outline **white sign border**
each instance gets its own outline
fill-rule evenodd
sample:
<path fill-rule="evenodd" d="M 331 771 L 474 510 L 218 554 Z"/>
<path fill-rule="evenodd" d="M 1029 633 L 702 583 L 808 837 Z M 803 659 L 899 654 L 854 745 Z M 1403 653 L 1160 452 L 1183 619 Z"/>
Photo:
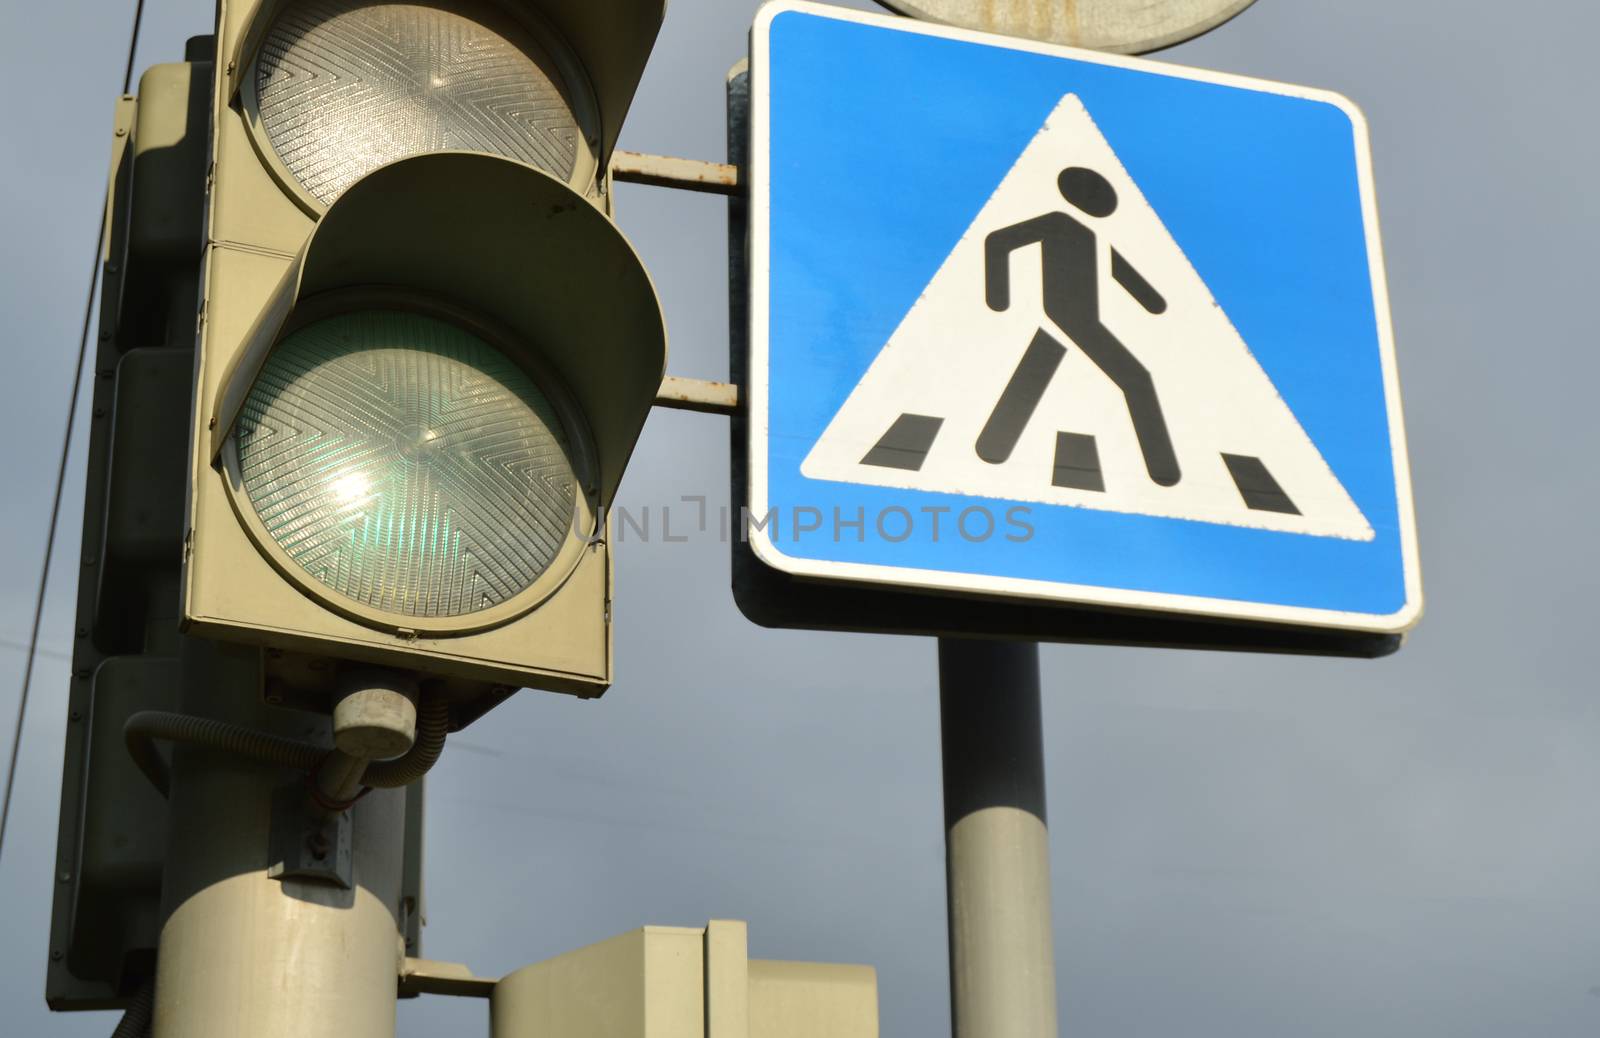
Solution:
<path fill-rule="evenodd" d="M 750 42 L 749 277 L 748 439 L 749 509 L 753 516 L 765 517 L 769 510 L 770 385 L 768 364 L 770 305 L 770 94 L 766 74 L 770 58 L 770 27 L 779 14 L 794 12 L 925 35 L 1334 104 L 1350 118 L 1353 129 L 1393 460 L 1406 602 L 1393 614 L 1372 614 L 1029 579 L 801 558 L 784 554 L 762 527 L 747 531 L 751 550 L 765 565 L 797 577 L 1191 615 L 1389 634 L 1408 631 L 1422 617 L 1423 601 L 1414 506 L 1372 169 L 1368 123 L 1354 103 L 1336 92 L 932 24 L 801 0 L 769 0 L 757 11 Z"/>

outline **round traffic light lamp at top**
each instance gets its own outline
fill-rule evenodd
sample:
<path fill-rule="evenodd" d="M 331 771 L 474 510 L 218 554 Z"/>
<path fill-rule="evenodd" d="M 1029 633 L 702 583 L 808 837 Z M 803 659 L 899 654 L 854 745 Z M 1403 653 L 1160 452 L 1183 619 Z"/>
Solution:
<path fill-rule="evenodd" d="M 559 583 L 591 531 L 573 441 L 562 407 L 526 371 L 478 335 L 450 321 L 415 312 L 372 309 L 341 313 L 311 321 L 286 336 L 268 358 L 244 404 L 232 437 L 231 466 L 258 540 L 272 545 L 269 556 L 304 589 L 367 620 L 391 618 L 397 626 L 480 625 L 535 605 L 542 589 Z"/>
<path fill-rule="evenodd" d="M 525 14 L 517 15 L 487 0 L 292 0 L 267 26 L 246 79 L 246 110 L 258 139 L 264 138 L 284 177 L 324 207 L 364 174 L 406 156 L 449 150 L 484 152 L 520 160 L 574 185 L 591 179 L 597 162 L 590 148 L 593 106 L 576 63 L 559 39 Z"/>

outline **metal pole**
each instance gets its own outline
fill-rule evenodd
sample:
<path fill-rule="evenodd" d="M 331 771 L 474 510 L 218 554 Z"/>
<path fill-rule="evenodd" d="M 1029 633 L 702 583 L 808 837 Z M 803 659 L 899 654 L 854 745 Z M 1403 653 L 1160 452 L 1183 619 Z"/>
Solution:
<path fill-rule="evenodd" d="M 164 924 L 160 935 L 153 1038 L 395 1038 L 397 981 L 402 954 L 397 918 L 401 886 L 404 831 L 404 790 L 374 790 L 351 809 L 352 889 L 313 879 L 269 879 L 274 856 L 274 795 L 306 778 L 190 745 L 174 747 L 169 844 L 163 883 Z M 183 650 L 184 711 L 292 737 L 330 742 L 328 717 L 266 706 L 261 698 L 259 652 L 186 638 Z"/>
<path fill-rule="evenodd" d="M 1055 1038 L 1057 1031 L 1049 868 L 1037 644 L 941 638 L 939 644 L 943 777 L 946 832 L 952 1027 L 954 1038 Z"/>

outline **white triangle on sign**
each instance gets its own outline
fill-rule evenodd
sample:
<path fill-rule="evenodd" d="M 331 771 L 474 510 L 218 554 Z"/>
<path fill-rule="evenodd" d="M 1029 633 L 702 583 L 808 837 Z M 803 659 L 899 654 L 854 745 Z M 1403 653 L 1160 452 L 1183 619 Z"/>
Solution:
<path fill-rule="evenodd" d="M 1374 532 L 1074 94 L 1058 105 L 948 256 L 805 459 L 801 471 L 807 478 L 1114 511 L 1354 540 L 1371 540 Z M 1100 186 L 1095 215 L 1066 199 L 1067 172 Z M 1009 273 L 1009 304 L 998 310 L 987 286 Z M 1060 321 L 1048 317 L 1043 280 L 1048 265 L 1056 282 L 1048 302 Z M 1151 386 L 1160 417 L 1151 423 Z M 1108 184 L 1115 208 L 1104 213 Z M 1146 416 L 1141 435 L 1132 412 Z"/>

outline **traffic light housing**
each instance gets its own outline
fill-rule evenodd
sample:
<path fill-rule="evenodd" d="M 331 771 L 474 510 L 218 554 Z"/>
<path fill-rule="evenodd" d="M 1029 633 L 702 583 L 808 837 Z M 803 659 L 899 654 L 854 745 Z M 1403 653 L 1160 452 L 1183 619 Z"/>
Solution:
<path fill-rule="evenodd" d="M 210 184 L 190 460 L 182 619 L 187 632 L 266 646 L 269 678 L 286 700 L 320 700 L 340 659 L 402 667 L 434 678 L 455 701 L 458 727 L 520 686 L 598 696 L 610 682 L 610 553 L 604 517 L 664 372 L 666 344 L 659 302 L 640 260 L 610 220 L 608 158 L 664 13 L 662 2 L 436 0 L 403 4 L 374 0 L 223 1 L 219 14 L 221 67 L 215 85 Z"/>

